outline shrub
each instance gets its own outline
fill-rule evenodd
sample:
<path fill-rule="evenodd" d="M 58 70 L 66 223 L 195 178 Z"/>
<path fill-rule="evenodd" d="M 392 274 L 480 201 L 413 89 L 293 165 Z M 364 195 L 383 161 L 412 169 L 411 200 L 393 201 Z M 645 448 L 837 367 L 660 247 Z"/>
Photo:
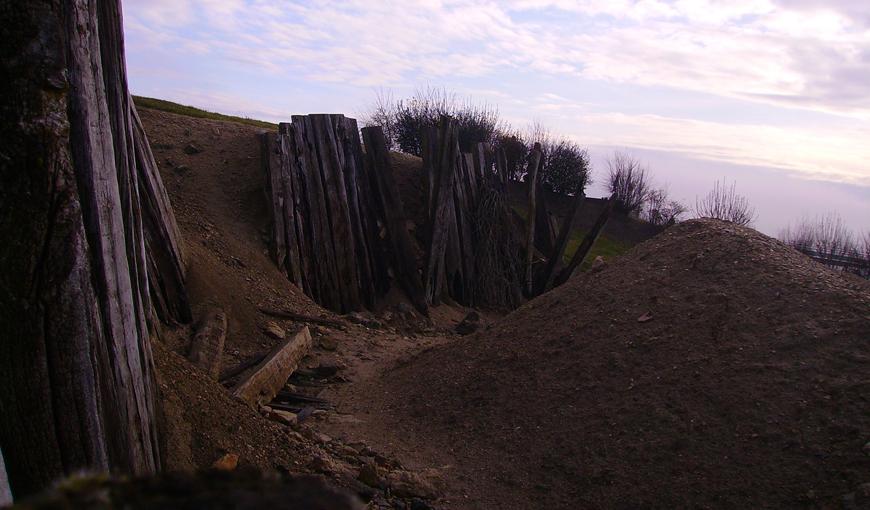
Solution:
<path fill-rule="evenodd" d="M 417 90 L 411 98 L 395 101 L 386 94 L 380 93 L 372 109 L 363 122 L 367 125 L 379 125 L 383 127 L 391 147 L 411 155 L 422 156 L 422 132 L 424 127 L 437 125 L 442 115 L 450 115 L 457 121 L 459 142 L 461 151 L 469 153 L 478 142 L 494 142 L 500 125 L 498 110 L 487 104 L 476 104 L 469 101 L 460 101 L 454 93 L 449 92 L 445 89 L 429 88 Z"/>
<path fill-rule="evenodd" d="M 641 219 L 653 225 L 660 226 L 672 225 L 680 220 L 680 216 L 687 212 L 687 207 L 678 201 L 670 199 L 665 188 L 658 188 L 650 191 L 645 202 L 642 207 Z"/>
<path fill-rule="evenodd" d="M 733 181 L 729 187 L 723 178 L 723 183 L 716 181 L 712 190 L 703 199 L 696 199 L 695 213 L 700 217 L 718 219 L 745 226 L 750 225 L 754 220 L 756 215 L 747 198 L 736 193 Z"/>

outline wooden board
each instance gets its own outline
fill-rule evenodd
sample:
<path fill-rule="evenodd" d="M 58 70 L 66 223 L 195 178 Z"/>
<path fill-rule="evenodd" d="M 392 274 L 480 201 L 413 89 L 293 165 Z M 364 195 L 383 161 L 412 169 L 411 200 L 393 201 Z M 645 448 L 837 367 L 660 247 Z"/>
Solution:
<path fill-rule="evenodd" d="M 227 316 L 221 308 L 210 308 L 203 316 L 193 337 L 188 354 L 188 359 L 214 379 L 219 379 L 221 370 L 221 363 L 227 331 Z"/>
<path fill-rule="evenodd" d="M 299 362 L 310 352 L 312 345 L 312 339 L 307 326 L 301 330 L 285 339 L 262 360 L 256 367 L 252 369 L 251 373 L 234 388 L 233 395 L 253 406 L 265 404 L 272 400 L 298 366 Z"/>

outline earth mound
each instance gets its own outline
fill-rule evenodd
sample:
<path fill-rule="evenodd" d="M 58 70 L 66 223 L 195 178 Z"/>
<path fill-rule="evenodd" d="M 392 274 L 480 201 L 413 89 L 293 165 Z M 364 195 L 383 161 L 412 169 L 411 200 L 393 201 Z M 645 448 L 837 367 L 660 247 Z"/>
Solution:
<path fill-rule="evenodd" d="M 712 220 L 694 220 L 673 227 L 605 267 L 578 276 L 565 285 L 521 307 L 497 325 L 471 339 L 427 351 L 386 374 L 382 391 L 395 397 L 390 419 L 402 435 L 437 439 L 455 454 L 457 482 L 469 496 L 467 507 L 555 508 L 702 507 L 828 507 L 863 499 L 870 479 L 870 349 L 870 286 L 866 281 L 833 272 L 780 243 L 751 229 Z"/>

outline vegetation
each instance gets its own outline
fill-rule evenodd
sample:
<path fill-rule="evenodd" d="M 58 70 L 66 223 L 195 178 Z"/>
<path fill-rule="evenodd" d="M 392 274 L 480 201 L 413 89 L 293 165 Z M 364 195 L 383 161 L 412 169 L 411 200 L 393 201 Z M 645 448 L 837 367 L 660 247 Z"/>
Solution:
<path fill-rule="evenodd" d="M 159 99 L 139 96 L 133 96 L 134 104 L 140 108 L 148 108 L 192 117 L 216 120 L 237 122 L 267 129 L 277 129 L 277 124 L 254 119 L 228 115 L 208 111 L 197 108 Z"/>
<path fill-rule="evenodd" d="M 650 188 L 648 169 L 637 159 L 629 154 L 616 151 L 607 162 L 609 174 L 608 179 L 609 189 L 616 201 L 614 208 L 616 212 L 626 214 L 637 213 L 643 204 L 649 198 Z"/>
<path fill-rule="evenodd" d="M 718 219 L 745 226 L 751 225 L 755 218 L 756 214 L 754 209 L 750 204 L 747 198 L 736 193 L 734 181 L 729 186 L 725 180 L 721 184 L 717 179 L 712 190 L 704 197 L 696 200 L 695 211 L 698 217 Z"/>
<path fill-rule="evenodd" d="M 535 143 L 540 143 L 545 162 L 541 171 L 541 183 L 554 192 L 570 195 L 583 190 L 590 182 L 590 165 L 587 151 L 574 142 L 563 138 L 555 138 L 542 124 L 535 124 L 524 134 L 501 122 L 497 109 L 485 103 L 481 104 L 459 99 L 457 95 L 444 89 L 428 88 L 419 90 L 409 99 L 395 100 L 390 94 L 382 92 L 377 95 L 375 102 L 364 120 L 365 126 L 378 125 L 382 127 L 391 147 L 405 153 L 417 156 L 422 156 L 422 134 L 424 129 L 437 125 L 442 115 L 448 115 L 456 119 L 459 130 L 458 138 L 461 152 L 471 152 L 476 144 L 483 142 L 491 144 L 495 149 L 504 149 L 509 178 L 518 181 L 526 174 L 528 157 Z"/>
<path fill-rule="evenodd" d="M 813 219 L 805 218 L 800 221 L 794 226 L 790 225 L 781 231 L 778 236 L 780 240 L 798 250 L 811 256 L 822 263 L 833 268 L 838 268 L 844 259 L 850 259 L 864 262 L 857 267 L 850 267 L 860 274 L 870 274 L 870 231 L 860 238 L 856 237 L 837 213 L 831 212 L 823 216 L 819 216 Z"/>

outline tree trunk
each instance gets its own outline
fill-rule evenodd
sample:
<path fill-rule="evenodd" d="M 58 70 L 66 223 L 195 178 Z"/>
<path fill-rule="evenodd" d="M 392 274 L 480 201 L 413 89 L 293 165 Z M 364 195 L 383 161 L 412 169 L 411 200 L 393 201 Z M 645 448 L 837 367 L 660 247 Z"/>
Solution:
<path fill-rule="evenodd" d="M 176 267 L 175 283 L 183 296 L 183 274 L 177 232 L 155 165 L 149 176 L 143 176 L 144 134 L 134 131 L 134 113 L 126 83 L 119 0 L 35 0 L 22 3 L 2 0 L 0 86 L 0 144 L 0 239 L 0 259 L 4 262 L 0 283 L 0 441 L 13 494 L 18 498 L 39 491 L 61 476 L 83 469 L 146 475 L 156 472 L 160 467 L 155 424 L 155 393 L 148 329 L 157 329 L 149 285 L 152 255 L 166 247 L 145 246 L 155 230 L 167 231 L 177 246 L 166 255 Z M 179 318 L 187 312 L 186 298 L 177 302 Z"/>

